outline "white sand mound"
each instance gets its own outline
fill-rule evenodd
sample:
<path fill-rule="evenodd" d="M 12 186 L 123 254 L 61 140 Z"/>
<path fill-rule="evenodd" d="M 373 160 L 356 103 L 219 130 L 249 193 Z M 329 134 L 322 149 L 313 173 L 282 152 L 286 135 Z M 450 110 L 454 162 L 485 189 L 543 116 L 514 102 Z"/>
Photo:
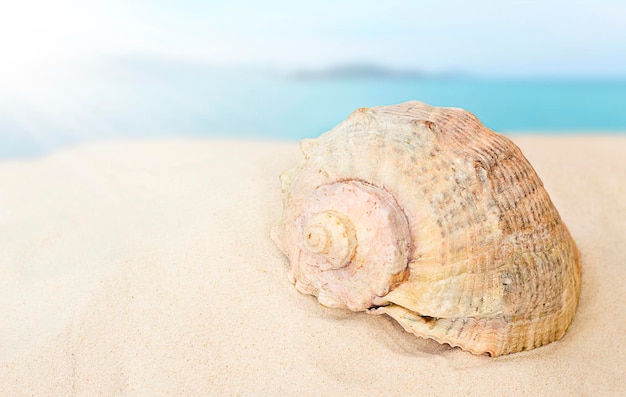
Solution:
<path fill-rule="evenodd" d="M 269 229 L 281 211 L 279 173 L 300 161 L 297 144 L 199 140 L 100 144 L 67 149 L 38 160 L 0 162 L 0 395 L 86 395 L 388 395 L 625 395 L 626 349 L 626 137 L 516 137 L 516 141 L 537 170 L 582 251 L 583 283 L 578 313 L 563 340 L 528 352 L 498 358 L 480 357 L 407 334 L 389 318 L 324 308 L 312 297 L 300 295 L 287 280 L 285 260 L 269 239 Z"/>

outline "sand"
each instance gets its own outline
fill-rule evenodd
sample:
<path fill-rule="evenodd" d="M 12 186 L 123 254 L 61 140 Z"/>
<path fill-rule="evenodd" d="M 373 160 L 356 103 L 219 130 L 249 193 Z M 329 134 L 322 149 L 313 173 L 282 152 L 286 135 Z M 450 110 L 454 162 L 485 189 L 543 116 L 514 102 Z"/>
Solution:
<path fill-rule="evenodd" d="M 626 347 L 626 136 L 600 137 L 583 136 L 567 137 L 513 136 L 537 170 L 582 251 L 583 281 L 579 310 L 566 336 L 560 341 L 532 351 L 495 358 L 474 355 L 407 334 L 390 318 L 321 307 L 313 297 L 300 295 L 288 281 L 285 260 L 269 239 L 269 229 L 281 211 L 279 173 L 300 161 L 296 143 L 196 140 L 101 143 L 64 149 L 43 158 L 0 162 L 0 395 L 22 396 L 289 395 L 443 395 L 625 395 Z"/>

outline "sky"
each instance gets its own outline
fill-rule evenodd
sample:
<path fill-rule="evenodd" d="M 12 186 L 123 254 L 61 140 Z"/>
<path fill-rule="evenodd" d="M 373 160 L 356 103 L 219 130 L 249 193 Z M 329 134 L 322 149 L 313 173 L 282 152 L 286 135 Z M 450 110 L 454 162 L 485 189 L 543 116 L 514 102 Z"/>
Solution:
<path fill-rule="evenodd" d="M 303 104 L 325 89 L 323 85 L 299 92 L 299 85 L 250 88 L 247 84 L 221 84 L 222 73 L 210 73 L 222 69 L 271 71 L 270 76 L 293 76 L 294 72 L 314 72 L 349 65 L 366 65 L 406 71 L 482 77 L 497 84 L 523 80 L 572 82 L 588 79 L 602 86 L 583 98 L 600 98 L 599 105 L 609 104 L 598 116 L 617 121 L 623 110 L 623 88 L 626 81 L 626 0 L 471 0 L 325 0 L 307 1 L 285 0 L 0 0 L 0 153 L 30 153 L 39 148 L 54 148 L 61 144 L 158 131 L 219 130 L 241 103 L 252 103 L 247 112 L 248 123 L 239 129 L 260 131 L 277 120 L 297 120 L 294 131 L 310 122 L 301 117 L 311 109 Z M 325 100 L 323 115 L 338 113 L 336 120 L 353 107 L 363 106 L 362 86 L 348 92 L 352 96 Z M 280 114 L 264 113 L 255 96 L 261 92 L 263 97 L 286 98 Z M 558 117 L 544 108 L 527 111 L 534 117 Z M 568 87 L 551 97 L 560 105 Z M 244 74 L 234 72 L 229 76 L 243 81 Z M 385 93 L 376 91 L 376 103 L 383 100 Z M 419 93 L 411 94 L 413 99 L 426 99 Z M 451 99 L 441 105 L 458 103 Z"/>
<path fill-rule="evenodd" d="M 25 0 L 4 2 L 0 7 L 0 81 L 8 82 L 65 67 L 70 63 L 122 58 L 151 57 L 225 65 L 245 65 L 287 70 L 318 69 L 349 63 L 367 63 L 402 69 L 414 69 L 429 72 L 458 72 L 498 76 L 626 76 L 626 0 L 566 1 L 557 0 L 521 1 L 498 1 L 494 0 L 450 1 L 363 0 L 359 1 L 323 0 L 314 1 L 252 0 L 211 1 L 189 0 L 114 0 L 98 1 L 76 0 Z"/>

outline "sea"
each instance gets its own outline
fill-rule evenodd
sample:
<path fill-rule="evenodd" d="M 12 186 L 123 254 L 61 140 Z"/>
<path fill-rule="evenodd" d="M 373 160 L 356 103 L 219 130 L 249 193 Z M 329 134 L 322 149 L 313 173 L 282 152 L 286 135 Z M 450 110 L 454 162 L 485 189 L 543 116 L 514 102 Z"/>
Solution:
<path fill-rule="evenodd" d="M 149 64 L 144 62 L 92 68 L 87 71 L 66 74 L 61 78 L 41 79 L 22 86 L 16 82 L 10 90 L 0 90 L 0 159 L 40 156 L 65 147 L 91 142 L 182 137 L 204 137 L 265 140 L 297 140 L 317 136 L 333 127 L 358 108 L 393 104 L 417 99 L 432 105 L 466 108 L 493 130 L 508 134 L 626 134 L 626 78 L 489 78 L 463 75 L 441 76 L 303 76 L 259 70 L 239 70 L 230 72 L 202 66 Z"/>

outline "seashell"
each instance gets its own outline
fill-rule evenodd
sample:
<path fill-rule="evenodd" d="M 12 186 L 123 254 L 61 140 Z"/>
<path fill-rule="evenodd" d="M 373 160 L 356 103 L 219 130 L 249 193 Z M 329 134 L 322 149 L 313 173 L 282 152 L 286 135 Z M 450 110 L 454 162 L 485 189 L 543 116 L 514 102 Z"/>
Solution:
<path fill-rule="evenodd" d="M 272 238 L 289 260 L 289 278 L 301 293 L 314 295 L 323 306 L 390 315 L 409 332 L 478 354 L 497 356 L 534 348 L 561 339 L 575 315 L 580 288 L 581 272 L 577 248 L 537 174 L 517 146 L 505 137 L 490 130 L 468 111 L 452 108 L 438 108 L 414 101 L 397 105 L 359 109 L 335 128 L 316 139 L 302 141 L 301 146 L 304 157 L 298 166 L 281 174 L 283 209 L 282 218 L 272 231 Z"/>

